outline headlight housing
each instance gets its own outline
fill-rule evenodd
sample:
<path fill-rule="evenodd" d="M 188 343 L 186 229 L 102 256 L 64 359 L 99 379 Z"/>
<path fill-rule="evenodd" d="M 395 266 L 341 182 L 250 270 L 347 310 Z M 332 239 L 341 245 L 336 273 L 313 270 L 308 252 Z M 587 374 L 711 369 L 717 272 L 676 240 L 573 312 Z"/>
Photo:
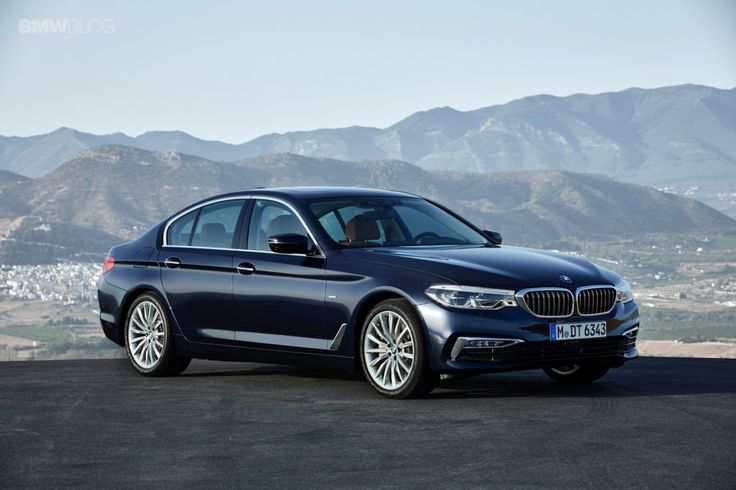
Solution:
<path fill-rule="evenodd" d="M 624 303 L 628 303 L 634 299 L 632 290 L 630 285 L 625 279 L 621 279 L 615 286 L 617 293 L 616 298 L 618 302 Z"/>
<path fill-rule="evenodd" d="M 424 292 L 428 297 L 441 305 L 454 308 L 488 310 L 499 310 L 506 307 L 513 307 L 518 306 L 515 297 L 515 291 L 470 286 L 454 285 L 432 285 Z"/>

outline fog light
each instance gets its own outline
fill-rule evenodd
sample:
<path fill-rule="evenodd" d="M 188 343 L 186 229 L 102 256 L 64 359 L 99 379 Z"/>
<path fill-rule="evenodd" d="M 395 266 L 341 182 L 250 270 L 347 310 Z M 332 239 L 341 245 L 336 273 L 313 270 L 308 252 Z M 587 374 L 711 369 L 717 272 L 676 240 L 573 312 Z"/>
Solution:
<path fill-rule="evenodd" d="M 465 344 L 464 348 L 488 348 L 501 347 L 505 345 L 511 345 L 516 342 L 505 340 L 495 340 L 483 339 L 485 340 L 478 339 L 474 339 L 469 341 Z"/>
<path fill-rule="evenodd" d="M 464 349 L 497 349 L 509 347 L 524 341 L 520 339 L 483 338 L 475 337 L 459 337 L 454 344 L 451 354 L 451 359 L 455 360 Z"/>

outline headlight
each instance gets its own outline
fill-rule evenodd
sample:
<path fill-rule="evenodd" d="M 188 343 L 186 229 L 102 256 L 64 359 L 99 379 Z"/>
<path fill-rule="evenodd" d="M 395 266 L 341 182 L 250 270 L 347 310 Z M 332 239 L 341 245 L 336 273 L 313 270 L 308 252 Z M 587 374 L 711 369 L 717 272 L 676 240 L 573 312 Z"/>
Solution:
<path fill-rule="evenodd" d="M 617 301 L 624 303 L 628 303 L 634 299 L 633 294 L 631 288 L 629 284 L 625 279 L 621 279 L 615 286 L 617 293 Z"/>
<path fill-rule="evenodd" d="M 426 290 L 425 294 L 438 303 L 442 305 L 455 308 L 473 309 L 497 310 L 507 307 L 518 306 L 514 296 L 515 292 L 511 290 L 507 290 L 493 289 L 469 286 L 449 285 L 433 285 Z"/>

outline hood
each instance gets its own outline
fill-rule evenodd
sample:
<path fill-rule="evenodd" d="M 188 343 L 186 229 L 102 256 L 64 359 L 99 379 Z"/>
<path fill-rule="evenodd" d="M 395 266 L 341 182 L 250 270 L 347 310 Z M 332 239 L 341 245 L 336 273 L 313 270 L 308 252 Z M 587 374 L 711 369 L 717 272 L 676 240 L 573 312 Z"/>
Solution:
<path fill-rule="evenodd" d="M 446 278 L 449 282 L 458 284 L 518 290 L 531 287 L 564 287 L 573 290 L 578 287 L 597 284 L 614 284 L 619 280 L 619 276 L 608 270 L 597 266 L 586 260 L 557 253 L 511 246 L 469 247 L 455 247 L 430 247 L 351 249 L 344 250 L 346 256 L 354 260 L 363 260 L 382 263 L 391 266 L 414 269 Z M 559 276 L 568 276 L 572 282 L 566 283 Z"/>

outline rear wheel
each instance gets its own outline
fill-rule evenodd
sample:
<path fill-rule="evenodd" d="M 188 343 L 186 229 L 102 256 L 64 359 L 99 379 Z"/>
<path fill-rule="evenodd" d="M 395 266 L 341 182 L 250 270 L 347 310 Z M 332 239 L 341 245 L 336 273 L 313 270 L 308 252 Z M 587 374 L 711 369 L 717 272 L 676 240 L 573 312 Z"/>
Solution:
<path fill-rule="evenodd" d="M 402 299 L 392 299 L 381 302 L 370 311 L 361 330 L 360 352 L 364 374 L 376 391 L 390 398 L 405 398 L 421 396 L 431 392 L 440 377 L 430 371 L 426 346 L 418 315 L 407 301 Z"/>
<path fill-rule="evenodd" d="M 603 377 L 609 370 L 609 366 L 595 365 L 581 365 L 572 364 L 568 365 L 563 365 L 554 367 L 544 368 L 544 372 L 553 379 L 563 384 L 572 385 L 589 384 Z"/>
<path fill-rule="evenodd" d="M 190 359 L 185 357 L 178 357 L 175 352 L 172 332 L 166 310 L 157 296 L 151 293 L 145 293 L 135 299 L 128 310 L 125 327 L 125 345 L 128 358 L 135 369 L 141 374 L 147 376 L 174 376 L 183 372 L 190 363 Z"/>

